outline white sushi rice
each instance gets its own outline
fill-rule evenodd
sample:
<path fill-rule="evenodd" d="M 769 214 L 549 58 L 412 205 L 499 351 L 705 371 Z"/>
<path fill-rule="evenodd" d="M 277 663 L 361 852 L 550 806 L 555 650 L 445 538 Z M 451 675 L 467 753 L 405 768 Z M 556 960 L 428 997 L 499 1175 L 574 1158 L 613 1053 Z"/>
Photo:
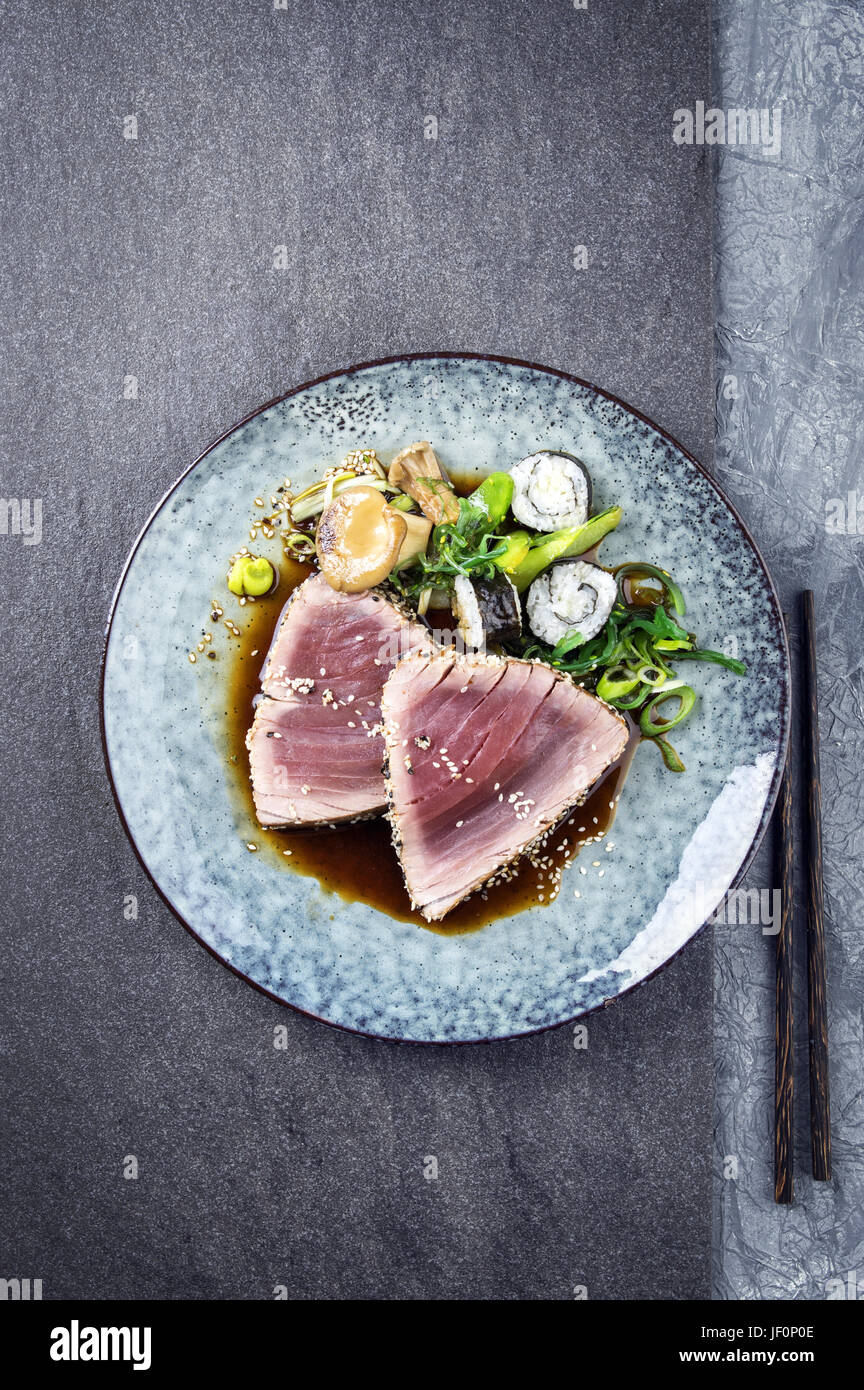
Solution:
<path fill-rule="evenodd" d="M 486 640 L 483 619 L 475 590 L 469 578 L 465 576 L 458 576 L 454 582 L 453 613 L 457 620 L 458 628 L 467 649 L 484 650 Z"/>
<path fill-rule="evenodd" d="M 543 450 L 525 458 L 510 469 L 515 484 L 511 510 L 517 521 L 541 531 L 550 531 L 583 525 L 587 520 L 589 503 L 587 478 L 581 467 L 568 456 Z"/>
<path fill-rule="evenodd" d="M 530 627 L 536 636 L 553 646 L 569 632 L 576 630 L 587 640 L 596 635 L 606 622 L 616 600 L 617 586 L 614 576 L 601 568 L 584 561 L 559 562 L 542 574 L 532 583 L 527 596 L 527 610 Z"/>

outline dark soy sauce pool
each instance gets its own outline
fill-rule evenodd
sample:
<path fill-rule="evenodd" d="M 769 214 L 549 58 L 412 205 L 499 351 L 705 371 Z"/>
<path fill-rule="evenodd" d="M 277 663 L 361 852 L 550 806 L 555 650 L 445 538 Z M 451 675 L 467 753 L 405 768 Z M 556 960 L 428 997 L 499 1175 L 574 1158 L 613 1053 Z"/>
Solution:
<path fill-rule="evenodd" d="M 390 836 L 389 824 L 381 818 L 332 830 L 270 830 L 260 827 L 255 818 L 245 738 L 252 719 L 252 700 L 260 690 L 259 676 L 280 611 L 293 589 L 313 572 L 312 567 L 280 560 L 280 582 L 275 594 L 238 609 L 234 604 L 226 612 L 241 630 L 241 636 L 220 644 L 220 657 L 228 644 L 220 679 L 226 679 L 226 727 L 228 750 L 248 824 L 247 839 L 287 870 L 317 879 L 323 888 L 347 902 L 363 902 L 395 918 L 447 936 L 468 932 L 531 907 L 548 905 L 558 893 L 532 865 L 524 861 L 516 877 L 479 892 L 450 912 L 443 923 L 430 924 L 412 910 Z M 606 834 L 614 819 L 615 809 L 639 737 L 630 721 L 631 737 L 622 757 L 610 767 L 584 804 L 550 834 L 542 852 L 560 866 L 587 837 Z M 564 874 L 565 892 L 576 886 L 575 873 Z M 464 490 L 470 491 L 476 482 L 467 478 Z"/>

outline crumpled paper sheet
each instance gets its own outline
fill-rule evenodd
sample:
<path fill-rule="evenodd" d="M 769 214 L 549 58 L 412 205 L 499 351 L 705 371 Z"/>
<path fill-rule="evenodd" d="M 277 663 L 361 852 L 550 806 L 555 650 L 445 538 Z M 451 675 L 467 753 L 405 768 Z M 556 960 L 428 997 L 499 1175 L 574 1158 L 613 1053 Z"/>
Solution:
<path fill-rule="evenodd" d="M 716 1101 L 714 1295 L 719 1298 L 819 1300 L 864 1295 L 864 719 L 864 585 L 864 4 L 835 0 L 717 0 L 715 7 L 715 105 L 783 108 L 780 156 L 745 146 L 720 148 L 717 157 L 716 257 L 717 309 L 717 476 L 754 532 L 792 620 L 793 668 L 797 672 L 798 590 L 813 587 L 817 604 L 834 1180 L 814 1184 L 810 1170 L 804 905 L 800 882 L 796 900 L 796 1165 L 794 1206 L 782 1209 L 773 1203 L 774 938 L 755 926 L 716 926 Z M 748 877 L 748 887 L 775 887 L 769 837 Z M 800 867 L 804 843 L 799 821 L 796 843 Z M 844 514 L 846 532 L 829 530 Z M 861 506 L 856 518 L 848 494 Z"/>

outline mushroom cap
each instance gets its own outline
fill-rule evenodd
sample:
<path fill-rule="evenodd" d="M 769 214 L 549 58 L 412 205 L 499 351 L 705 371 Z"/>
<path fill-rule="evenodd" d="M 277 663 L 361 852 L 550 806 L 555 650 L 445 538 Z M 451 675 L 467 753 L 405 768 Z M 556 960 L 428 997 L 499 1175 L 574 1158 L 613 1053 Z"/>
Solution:
<path fill-rule="evenodd" d="M 316 549 L 321 570 L 331 587 L 341 592 L 352 593 L 371 588 L 383 581 L 394 567 L 407 532 L 406 519 L 396 510 L 388 506 L 385 499 L 377 489 L 362 484 L 348 489 L 326 506 L 320 517 L 316 534 Z"/>
<path fill-rule="evenodd" d="M 446 522 L 455 523 L 459 518 L 459 504 L 439 461 L 428 441 L 420 441 L 402 449 L 392 461 L 388 473 L 388 481 L 412 497 L 420 506 L 423 513 L 436 525 Z"/>

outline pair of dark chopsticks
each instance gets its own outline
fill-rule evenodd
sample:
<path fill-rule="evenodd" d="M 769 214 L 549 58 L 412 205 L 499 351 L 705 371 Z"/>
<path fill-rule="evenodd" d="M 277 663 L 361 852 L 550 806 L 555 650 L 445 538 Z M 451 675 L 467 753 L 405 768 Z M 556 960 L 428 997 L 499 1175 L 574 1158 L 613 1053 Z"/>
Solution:
<path fill-rule="evenodd" d="M 823 888 L 817 676 L 814 595 L 809 589 L 802 594 L 802 726 L 803 774 L 806 796 L 807 956 L 811 1150 L 813 1178 L 822 1181 L 831 1179 L 831 1154 Z M 793 885 L 794 858 L 790 769 L 787 753 L 777 810 L 777 870 L 781 896 L 781 921 L 776 943 L 776 1008 L 774 1194 L 776 1203 L 787 1204 L 793 1201 L 793 1082 L 794 1070 L 792 969 Z M 788 637 L 789 622 L 784 615 Z"/>

